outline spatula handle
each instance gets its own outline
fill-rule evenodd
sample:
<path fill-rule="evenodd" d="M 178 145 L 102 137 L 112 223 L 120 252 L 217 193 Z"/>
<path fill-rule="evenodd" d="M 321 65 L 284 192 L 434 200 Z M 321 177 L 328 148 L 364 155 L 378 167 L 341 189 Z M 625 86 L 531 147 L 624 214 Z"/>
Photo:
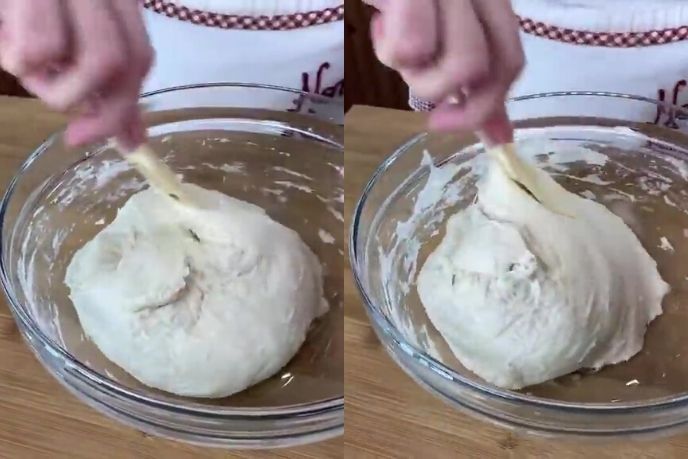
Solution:
<path fill-rule="evenodd" d="M 148 144 L 143 143 L 133 150 L 128 151 L 120 147 L 118 149 L 125 159 L 131 163 L 148 181 L 154 187 L 177 201 L 187 202 L 187 198 L 183 190 L 181 181 L 170 167 L 162 161 L 158 155 L 152 150 Z"/>

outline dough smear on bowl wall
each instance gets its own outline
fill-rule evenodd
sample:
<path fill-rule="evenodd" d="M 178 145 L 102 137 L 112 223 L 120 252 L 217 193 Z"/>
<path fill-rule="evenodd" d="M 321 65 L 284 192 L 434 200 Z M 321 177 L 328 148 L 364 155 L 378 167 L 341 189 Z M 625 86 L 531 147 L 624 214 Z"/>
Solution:
<path fill-rule="evenodd" d="M 275 374 L 294 356 L 304 341 L 311 322 L 327 311 L 328 305 L 323 296 L 323 278 L 319 261 L 296 232 L 274 221 L 258 206 L 190 184 L 184 184 L 185 191 L 199 207 L 187 207 L 152 189 L 142 191 L 132 196 L 119 211 L 114 221 L 75 253 L 67 270 L 65 281 L 85 333 L 108 358 L 146 385 L 183 396 L 217 398 L 234 394 Z"/>
<path fill-rule="evenodd" d="M 546 209 L 506 176 L 497 164 L 492 163 L 479 184 L 478 201 L 449 219 L 444 238 L 422 267 L 418 279 L 418 293 L 430 319 L 462 364 L 488 382 L 507 389 L 517 389 L 547 381 L 583 368 L 598 369 L 604 366 L 626 361 L 641 350 L 647 324 L 662 313 L 662 299 L 670 290 L 657 271 L 657 265 L 628 226 L 602 205 L 567 192 L 562 203 L 570 216 L 555 214 Z M 544 171 L 536 169 L 539 179 L 554 182 Z"/>

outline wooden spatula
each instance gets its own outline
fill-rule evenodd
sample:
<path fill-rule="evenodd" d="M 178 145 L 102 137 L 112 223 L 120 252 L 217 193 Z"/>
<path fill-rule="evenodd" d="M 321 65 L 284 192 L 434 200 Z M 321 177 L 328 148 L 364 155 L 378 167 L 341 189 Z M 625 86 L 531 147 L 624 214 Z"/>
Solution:
<path fill-rule="evenodd" d="M 538 202 L 551 211 L 565 216 L 572 217 L 571 212 L 566 210 L 564 205 L 570 198 L 569 193 L 553 179 L 549 175 L 539 172 L 536 167 L 523 160 L 516 154 L 513 139 L 513 129 L 509 120 L 505 105 L 497 114 L 485 122 L 481 131 L 476 132 L 477 136 L 484 145 L 486 150 L 498 163 L 509 178 L 523 188 Z M 461 105 L 466 102 L 467 92 L 462 90 L 447 99 L 447 103 L 454 105 Z"/>
<path fill-rule="evenodd" d="M 534 166 L 523 160 L 516 154 L 514 143 L 495 144 L 491 143 L 482 132 L 478 132 L 478 136 L 485 146 L 487 151 L 499 164 L 508 177 L 524 189 L 535 199 L 546 208 L 555 213 L 569 217 L 573 217 L 572 213 L 566 209 L 565 203 L 569 200 L 569 193 L 553 179 L 547 175 L 539 173 Z"/>
<path fill-rule="evenodd" d="M 130 152 L 118 145 L 118 149 L 125 159 L 131 163 L 144 177 L 151 185 L 175 200 L 187 204 L 191 204 L 190 200 L 183 190 L 181 181 L 177 176 L 146 143 L 143 143 Z"/>

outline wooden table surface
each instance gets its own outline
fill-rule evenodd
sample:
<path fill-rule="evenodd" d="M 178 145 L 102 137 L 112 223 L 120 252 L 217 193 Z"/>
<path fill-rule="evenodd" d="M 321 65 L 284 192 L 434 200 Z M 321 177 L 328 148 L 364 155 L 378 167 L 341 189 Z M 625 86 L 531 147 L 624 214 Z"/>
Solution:
<path fill-rule="evenodd" d="M 345 457 L 434 458 L 454 457 L 469 458 L 588 458 L 592 459 L 617 458 L 688 458 L 688 434 L 650 442 L 635 442 L 592 444 L 581 442 L 543 440 L 525 437 L 474 419 L 451 408 L 413 382 L 389 357 L 377 339 L 370 325 L 349 272 L 345 276 L 345 412 Z M 361 191 L 375 168 L 387 154 L 414 134 L 423 130 L 424 120 L 420 114 L 361 106 L 355 106 L 346 117 L 345 137 L 346 221 L 350 222 L 352 211 Z"/>
<path fill-rule="evenodd" d="M 120 424 L 89 408 L 67 392 L 45 371 L 23 342 L 2 296 L 0 300 L 0 459 L 49 458 L 91 459 L 104 458 L 169 459 L 194 458 L 327 458 L 342 457 L 343 442 L 341 438 L 318 444 L 294 449 L 265 452 L 230 452 L 222 450 L 201 448 L 171 441 L 154 438 Z M 47 112 L 36 102 L 31 100 L 0 97 L 0 192 L 4 193 L 6 185 L 20 164 L 36 146 L 64 122 L 60 116 Z"/>

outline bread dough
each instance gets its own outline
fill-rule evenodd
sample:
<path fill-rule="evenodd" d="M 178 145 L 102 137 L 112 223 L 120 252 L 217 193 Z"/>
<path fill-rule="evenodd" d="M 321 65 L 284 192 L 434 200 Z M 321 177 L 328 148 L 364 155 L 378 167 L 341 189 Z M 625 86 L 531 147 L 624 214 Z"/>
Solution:
<path fill-rule="evenodd" d="M 419 273 L 417 290 L 429 317 L 463 365 L 488 382 L 507 389 L 517 389 L 546 381 L 582 368 L 597 368 L 627 360 L 641 350 L 647 324 L 662 312 L 661 303 L 669 288 L 659 275 L 656 264 L 623 221 L 599 203 L 565 192 L 562 205 L 573 218 L 551 213 L 506 176 L 494 161 L 480 183 L 477 202 L 448 219 L 445 237 L 427 260 Z M 535 169 L 541 180 L 556 183 L 545 172 Z"/>
<path fill-rule="evenodd" d="M 327 310 L 320 265 L 316 257 L 295 232 L 272 220 L 260 207 L 190 184 L 184 184 L 184 190 L 198 208 L 186 207 L 151 189 L 134 194 L 119 211 L 113 222 L 75 253 L 68 267 L 65 280 L 84 331 L 108 358 L 146 385 L 180 395 L 199 397 L 222 397 L 230 395 L 273 375 L 290 360 L 302 344 L 312 320 Z"/>

